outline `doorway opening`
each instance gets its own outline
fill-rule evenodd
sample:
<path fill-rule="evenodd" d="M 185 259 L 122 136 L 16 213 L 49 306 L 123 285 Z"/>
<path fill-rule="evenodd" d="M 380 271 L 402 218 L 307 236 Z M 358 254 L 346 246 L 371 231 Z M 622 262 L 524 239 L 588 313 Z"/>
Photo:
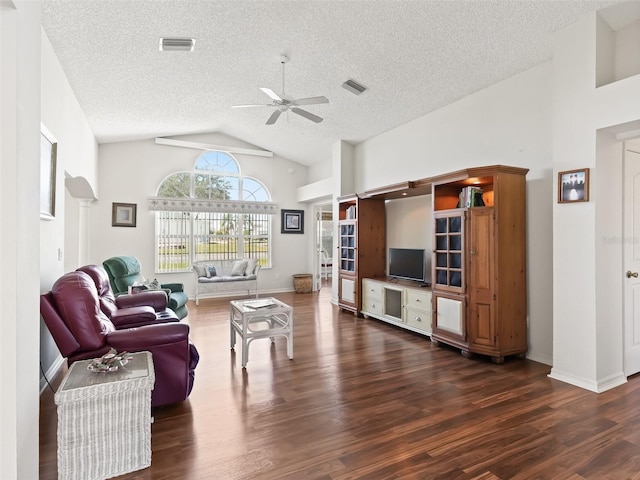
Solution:
<path fill-rule="evenodd" d="M 333 261 L 335 249 L 334 240 L 334 227 L 332 205 L 328 204 L 319 207 L 316 215 L 317 241 L 316 247 L 318 262 L 318 288 L 331 288 L 333 273 Z"/>

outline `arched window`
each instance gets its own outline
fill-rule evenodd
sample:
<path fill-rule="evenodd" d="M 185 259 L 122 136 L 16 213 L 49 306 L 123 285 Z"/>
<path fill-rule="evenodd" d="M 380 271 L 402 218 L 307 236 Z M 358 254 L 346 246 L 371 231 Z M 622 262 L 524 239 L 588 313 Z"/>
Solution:
<path fill-rule="evenodd" d="M 196 160 L 192 171 L 175 172 L 164 179 L 157 189 L 157 196 L 150 199 L 149 208 L 156 211 L 156 273 L 189 271 L 193 262 L 205 260 L 244 258 L 256 258 L 263 267 L 271 267 L 271 215 L 277 211 L 274 204 L 270 203 L 270 193 L 258 179 L 242 176 L 238 163 L 229 153 L 216 151 L 208 151 L 202 153 Z"/>

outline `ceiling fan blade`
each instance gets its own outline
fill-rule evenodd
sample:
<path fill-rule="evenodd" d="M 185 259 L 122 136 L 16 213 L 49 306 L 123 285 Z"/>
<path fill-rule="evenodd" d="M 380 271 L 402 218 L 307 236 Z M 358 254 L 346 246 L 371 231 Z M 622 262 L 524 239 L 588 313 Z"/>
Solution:
<path fill-rule="evenodd" d="M 232 108 L 241 108 L 254 107 L 258 107 L 273 106 L 270 104 L 244 104 L 240 105 L 232 105 Z"/>
<path fill-rule="evenodd" d="M 266 123 L 267 125 L 271 125 L 275 123 L 279 117 L 281 113 L 281 110 L 277 109 L 279 110 L 275 110 L 272 114 L 268 119 Z"/>
<path fill-rule="evenodd" d="M 316 123 L 320 123 L 324 119 L 311 113 L 305 110 L 295 107 L 294 107 L 290 110 L 295 113 Z"/>
<path fill-rule="evenodd" d="M 307 105 L 320 104 L 329 103 L 329 101 L 326 97 L 322 96 L 316 96 L 318 97 L 313 97 L 298 99 L 292 101 L 292 105 Z"/>
<path fill-rule="evenodd" d="M 282 98 L 270 89 L 268 88 L 260 88 L 260 90 L 261 90 L 271 98 L 276 101 L 281 102 L 282 102 Z"/>

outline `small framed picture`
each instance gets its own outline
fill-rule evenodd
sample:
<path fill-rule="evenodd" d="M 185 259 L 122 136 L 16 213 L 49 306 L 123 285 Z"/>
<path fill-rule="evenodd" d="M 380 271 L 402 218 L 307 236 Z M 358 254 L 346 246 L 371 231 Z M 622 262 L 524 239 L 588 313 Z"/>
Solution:
<path fill-rule="evenodd" d="M 558 172 L 558 203 L 563 203 L 586 202 L 589 200 L 589 168 L 567 171 Z"/>
<path fill-rule="evenodd" d="M 286 210 L 282 209 L 281 212 L 281 233 L 296 233 L 300 234 L 304 233 L 304 210 Z"/>
<path fill-rule="evenodd" d="M 125 227 L 136 227 L 136 215 L 137 205 L 128 203 L 112 203 L 112 226 Z"/>

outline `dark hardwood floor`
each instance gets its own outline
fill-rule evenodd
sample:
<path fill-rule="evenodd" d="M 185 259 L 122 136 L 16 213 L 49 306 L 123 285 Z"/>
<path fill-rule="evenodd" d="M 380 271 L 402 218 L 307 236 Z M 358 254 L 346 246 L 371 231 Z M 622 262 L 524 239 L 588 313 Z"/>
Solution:
<path fill-rule="evenodd" d="M 371 319 L 356 318 L 331 306 L 327 288 L 318 293 L 275 295 L 295 308 L 294 360 L 287 359 L 285 339 L 253 341 L 246 371 L 240 367 L 240 345 L 235 353 L 229 350 L 228 301 L 208 300 L 189 304 L 192 339 L 201 353 L 194 390 L 188 401 L 154 410 L 152 433 L 152 467 L 117 478 L 121 479 L 293 479 L 574 479 L 640 479 L 640 379 L 632 378 L 627 384 L 599 395 L 550 379 L 548 366 L 527 360 L 509 359 L 499 366 L 482 357 L 465 359 L 455 349 L 434 346 L 426 338 Z M 40 428 L 40 479 L 56 479 L 56 412 L 51 390 L 41 395 Z"/>

